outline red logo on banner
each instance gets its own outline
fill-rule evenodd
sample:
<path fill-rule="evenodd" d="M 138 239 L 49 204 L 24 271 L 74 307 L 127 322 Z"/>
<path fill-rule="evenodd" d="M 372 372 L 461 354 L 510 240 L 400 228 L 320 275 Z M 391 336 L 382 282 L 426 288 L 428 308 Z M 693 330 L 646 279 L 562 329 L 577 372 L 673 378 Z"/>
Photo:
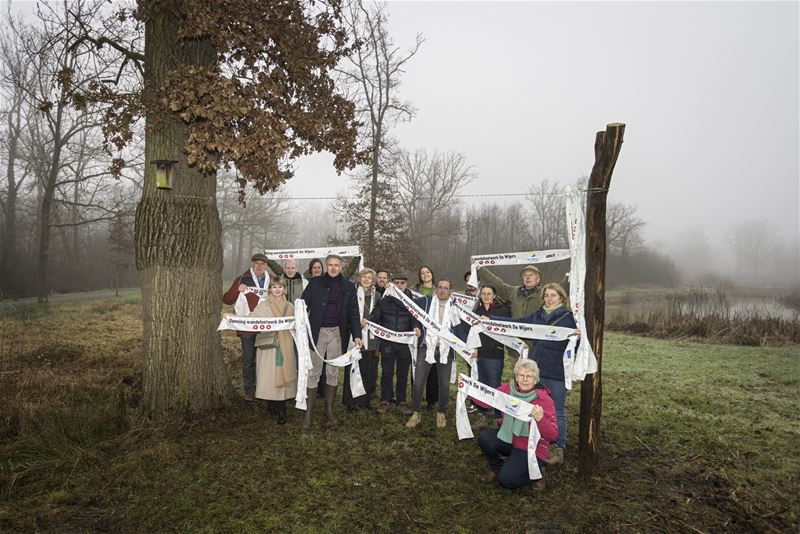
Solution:
<path fill-rule="evenodd" d="M 459 381 L 459 385 L 458 386 L 459 388 L 463 388 L 464 387 L 464 383 L 463 381 Z"/>
<path fill-rule="evenodd" d="M 266 325 L 266 329 L 268 330 L 271 329 L 272 326 L 270 325 Z"/>

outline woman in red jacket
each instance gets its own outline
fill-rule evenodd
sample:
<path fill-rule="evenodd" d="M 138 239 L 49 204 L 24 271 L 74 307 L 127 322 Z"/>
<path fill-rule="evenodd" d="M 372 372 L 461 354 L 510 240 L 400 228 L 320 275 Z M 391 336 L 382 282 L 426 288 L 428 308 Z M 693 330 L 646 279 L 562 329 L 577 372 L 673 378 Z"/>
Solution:
<path fill-rule="evenodd" d="M 479 436 L 478 443 L 489 463 L 490 472 L 482 477 L 482 481 L 487 482 L 497 481 L 502 487 L 512 489 L 531 484 L 527 462 L 527 449 L 530 424 L 505 414 L 500 428 L 484 430 Z M 549 394 L 549 390 L 539 383 L 539 367 L 533 360 L 519 359 L 514 367 L 515 380 L 499 387 L 498 390 L 526 402 L 533 404 L 532 417 L 536 424 L 541 436 L 535 451 L 540 469 L 544 476 L 544 465 L 549 453 L 550 443 L 558 439 L 558 429 L 554 403 Z M 544 477 L 533 484 L 536 489 L 544 489 Z"/>

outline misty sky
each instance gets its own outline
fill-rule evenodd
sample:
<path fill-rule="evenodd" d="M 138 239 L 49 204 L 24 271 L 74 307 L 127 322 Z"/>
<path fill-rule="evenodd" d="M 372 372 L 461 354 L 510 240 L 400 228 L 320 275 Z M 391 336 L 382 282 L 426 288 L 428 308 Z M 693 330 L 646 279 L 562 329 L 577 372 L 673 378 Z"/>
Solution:
<path fill-rule="evenodd" d="M 480 176 L 464 193 L 524 193 L 532 182 L 546 178 L 567 184 L 592 170 L 594 133 L 614 121 L 627 123 L 625 142 L 612 181 L 609 200 L 635 204 L 648 224 L 645 235 L 651 243 L 672 245 L 678 237 L 703 226 L 709 239 L 724 238 L 727 229 L 738 221 L 763 217 L 780 226 L 785 240 L 800 234 L 800 51 L 798 3 L 731 2 L 689 3 L 390 2 L 390 30 L 397 43 L 407 49 L 418 31 L 427 39 L 402 80 L 401 96 L 419 108 L 415 119 L 393 131 L 403 147 L 462 151 Z M 329 168 L 327 156 L 299 161 L 297 175 L 286 188 L 291 196 L 333 195 L 348 185 Z"/>

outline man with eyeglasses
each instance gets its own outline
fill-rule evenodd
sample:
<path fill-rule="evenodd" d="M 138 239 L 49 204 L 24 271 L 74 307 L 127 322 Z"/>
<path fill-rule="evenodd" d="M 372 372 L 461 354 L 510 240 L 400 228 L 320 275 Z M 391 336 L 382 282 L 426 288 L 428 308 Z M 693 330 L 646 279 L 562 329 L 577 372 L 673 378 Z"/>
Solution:
<path fill-rule="evenodd" d="M 436 366 L 438 383 L 438 411 L 436 415 L 436 428 L 444 428 L 446 424 L 446 416 L 449 399 L 449 384 L 452 366 L 454 362 L 454 351 L 433 333 L 425 332 L 418 356 L 414 380 L 412 406 L 413 414 L 406 424 L 406 428 L 415 428 L 421 421 L 420 411 L 423 394 L 428 375 L 433 367 Z M 426 297 L 420 304 L 431 319 L 444 329 L 452 332 L 455 326 L 460 323 L 455 306 L 451 302 L 451 282 L 447 279 L 440 279 L 436 287 L 436 292 Z M 432 354 L 434 364 L 429 361 Z"/>
<path fill-rule="evenodd" d="M 379 339 L 378 344 L 381 355 L 381 401 L 377 409 L 378 413 L 385 413 L 396 406 L 397 411 L 403 415 L 411 415 L 411 409 L 406 405 L 409 370 L 411 363 L 411 353 L 408 345 Z M 398 332 L 414 331 L 419 337 L 420 333 L 420 324 L 397 298 L 384 295 L 377 302 L 368 320 L 386 328 Z M 395 286 L 410 298 L 414 298 L 407 286 L 408 276 L 401 274 L 397 274 L 391 279 Z M 396 387 L 393 387 L 396 370 Z"/>

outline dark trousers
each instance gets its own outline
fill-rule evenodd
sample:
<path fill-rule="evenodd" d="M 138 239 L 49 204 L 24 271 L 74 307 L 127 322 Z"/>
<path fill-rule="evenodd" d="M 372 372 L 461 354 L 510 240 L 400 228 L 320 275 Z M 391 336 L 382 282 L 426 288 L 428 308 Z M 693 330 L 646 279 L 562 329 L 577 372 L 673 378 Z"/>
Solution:
<path fill-rule="evenodd" d="M 503 488 L 514 489 L 530 484 L 532 481 L 529 477 L 527 462 L 527 452 L 521 449 L 515 448 L 510 444 L 500 440 L 497 436 L 499 429 L 488 429 L 481 432 L 478 439 L 478 443 L 489 464 L 490 470 L 498 475 L 498 482 Z M 537 461 L 542 472 L 544 472 L 544 462 L 537 457 Z"/>
<path fill-rule="evenodd" d="M 411 367 L 411 353 L 408 345 L 389 342 L 382 342 L 381 347 L 381 401 L 391 402 L 395 397 L 397 403 L 405 403 L 407 398 L 407 387 L 410 365 Z M 396 368 L 396 398 L 393 383 L 395 376 L 395 366 Z"/>
<path fill-rule="evenodd" d="M 377 373 L 377 359 L 375 356 L 376 351 L 361 350 L 362 357 L 358 363 L 366 394 L 355 398 L 352 397 L 350 385 L 350 377 L 352 370 L 352 365 L 345 368 L 344 388 L 342 397 L 342 401 L 345 406 L 351 407 L 355 407 L 359 405 L 369 406 L 376 387 Z"/>
<path fill-rule="evenodd" d="M 256 347 L 255 346 L 256 334 L 247 333 L 239 336 L 241 341 L 243 356 L 242 362 L 243 380 L 243 388 L 245 392 L 254 392 L 256 385 L 255 362 Z"/>
<path fill-rule="evenodd" d="M 430 369 L 425 386 L 425 397 L 428 407 L 433 407 L 439 400 L 438 368 L 438 366 L 434 366 Z M 424 353 L 422 353 L 422 357 L 424 358 Z"/>

